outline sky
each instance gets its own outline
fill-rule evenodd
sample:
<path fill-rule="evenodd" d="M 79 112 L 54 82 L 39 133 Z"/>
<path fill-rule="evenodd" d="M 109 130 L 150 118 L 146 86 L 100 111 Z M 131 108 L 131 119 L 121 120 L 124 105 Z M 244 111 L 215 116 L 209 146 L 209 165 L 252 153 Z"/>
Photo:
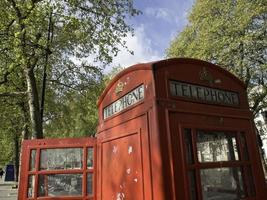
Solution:
<path fill-rule="evenodd" d="M 112 66 L 118 66 L 127 67 L 138 63 L 154 61 L 164 59 L 166 56 L 165 52 L 169 45 L 172 39 L 174 39 L 177 34 L 183 30 L 187 23 L 187 16 L 191 9 L 194 2 L 194 0 L 134 0 L 135 7 L 143 12 L 138 16 L 133 17 L 129 19 L 129 23 L 134 29 L 134 36 L 128 35 L 126 39 L 127 43 L 126 44 L 130 50 L 134 51 L 134 55 L 132 55 L 124 49 L 121 49 L 120 53 L 114 58 Z"/>

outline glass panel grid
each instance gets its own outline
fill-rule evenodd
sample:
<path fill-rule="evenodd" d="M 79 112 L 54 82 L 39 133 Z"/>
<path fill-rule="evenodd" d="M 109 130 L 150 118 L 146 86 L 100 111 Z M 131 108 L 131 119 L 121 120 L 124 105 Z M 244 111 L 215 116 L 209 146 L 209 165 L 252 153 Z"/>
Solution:
<path fill-rule="evenodd" d="M 93 174 L 91 173 L 87 173 L 87 194 L 88 196 L 92 196 L 93 194 Z"/>
<path fill-rule="evenodd" d="M 81 197 L 85 194 L 89 199 L 93 198 L 94 193 L 93 190 L 93 179 L 94 151 L 93 147 L 79 148 L 65 148 L 61 147 L 57 148 L 40 149 L 40 165 L 39 169 L 44 173 L 44 171 L 52 171 L 45 174 L 38 174 L 37 196 L 40 197 L 59 197 L 63 196 L 76 197 Z M 35 183 L 34 185 L 35 178 L 34 180 L 35 175 L 29 175 L 28 192 L 29 197 L 33 198 Z M 83 178 L 86 178 L 87 186 L 85 193 L 82 192 L 83 188 Z M 35 160 L 31 158 L 30 167 L 28 168 L 32 169 L 35 164 L 32 164 Z M 31 153 L 31 157 L 36 157 L 36 151 L 33 153 Z M 70 171 L 68 170 L 72 170 L 76 168 L 76 171 Z M 83 165 L 83 161 L 88 162 Z M 59 170 L 61 170 L 57 172 L 52 170 Z M 86 173 L 83 173 L 85 169 Z M 62 170 L 67 171 L 63 172 Z"/>
<path fill-rule="evenodd" d="M 57 149 L 42 149 L 41 151 L 41 155 L 40 170 L 53 170 L 72 169 L 82 169 L 83 153 L 83 149 L 81 148 L 59 148 Z"/>
<path fill-rule="evenodd" d="M 93 161 L 94 155 L 94 151 L 93 147 L 89 147 L 91 148 L 87 148 L 87 167 L 88 169 L 92 169 L 93 168 L 94 160 Z"/>
<path fill-rule="evenodd" d="M 232 161 L 239 160 L 239 156 L 238 152 L 237 143 L 236 139 L 235 134 L 228 133 L 216 131 L 209 131 L 197 130 L 197 153 L 199 162 L 215 162 L 228 161 Z"/>
<path fill-rule="evenodd" d="M 38 197 L 43 197 L 47 196 L 51 197 L 68 196 L 82 196 L 82 174 L 49 174 L 47 175 L 41 175 L 39 176 L 38 187 Z"/>
<path fill-rule="evenodd" d="M 235 200 L 244 198 L 246 196 L 244 191 L 242 173 L 240 168 L 232 168 L 228 167 L 230 168 L 222 168 L 202 169 L 200 170 L 201 180 L 202 194 L 203 200 Z"/>
<path fill-rule="evenodd" d="M 35 183 L 35 175 L 29 175 L 28 184 L 28 186 L 27 197 L 32 198 L 34 197 Z"/>
<path fill-rule="evenodd" d="M 190 163 L 195 160 L 190 158 L 195 156 L 199 162 L 199 165 L 191 166 L 188 171 L 189 191 L 190 200 L 194 200 L 199 198 L 196 191 L 199 186 L 202 191 L 202 200 L 232 200 L 243 199 L 249 196 L 255 196 L 255 187 L 252 175 L 251 168 L 244 164 L 236 162 L 234 166 L 232 161 L 241 161 L 240 156 L 242 152 L 242 161 L 250 161 L 249 160 L 248 147 L 244 132 L 215 131 L 196 129 L 188 129 L 183 130 L 184 137 L 186 158 L 189 165 L 195 163 Z M 223 167 L 221 166 L 220 162 L 225 162 Z M 200 175 L 198 179 L 196 174 Z M 239 167 L 235 165 L 239 163 Z M 191 135 L 190 137 L 185 135 Z"/>
<path fill-rule="evenodd" d="M 32 171 L 35 171 L 36 155 L 36 149 L 32 149 L 30 152 L 30 169 L 28 170 Z"/>

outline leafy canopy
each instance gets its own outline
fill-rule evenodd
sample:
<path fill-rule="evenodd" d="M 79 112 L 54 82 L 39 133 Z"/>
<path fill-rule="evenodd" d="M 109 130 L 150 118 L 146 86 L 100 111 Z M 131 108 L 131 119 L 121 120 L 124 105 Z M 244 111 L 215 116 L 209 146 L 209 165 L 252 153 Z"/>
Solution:
<path fill-rule="evenodd" d="M 205 60 L 219 65 L 233 73 L 243 81 L 247 85 L 251 109 L 256 114 L 263 108 L 267 108 L 267 37 L 266 33 L 267 27 L 267 5 L 265 0 L 257 0 L 253 1 L 249 0 L 197 0 L 189 16 L 189 25 L 171 42 L 170 46 L 167 50 L 167 57 L 190 57 Z"/>

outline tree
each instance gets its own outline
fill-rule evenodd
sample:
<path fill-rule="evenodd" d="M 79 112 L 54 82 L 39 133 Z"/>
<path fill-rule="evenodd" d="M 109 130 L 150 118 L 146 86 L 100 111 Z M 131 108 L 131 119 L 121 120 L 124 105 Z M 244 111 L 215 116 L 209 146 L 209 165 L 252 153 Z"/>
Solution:
<path fill-rule="evenodd" d="M 98 99 L 105 88 L 112 78 L 117 74 L 124 68 L 121 67 L 114 67 L 110 72 L 104 75 L 99 75 L 91 85 L 84 90 L 72 90 L 64 92 L 60 98 L 56 98 L 55 92 L 52 90 L 48 90 L 47 99 L 47 103 L 48 107 L 45 109 L 47 110 L 46 121 L 44 125 L 45 135 L 49 137 L 73 137 L 90 136 L 94 136 L 97 130 L 98 120 L 98 112 L 97 103 Z"/>
<path fill-rule="evenodd" d="M 22 99 L 15 99 L 7 101 L 4 99 L 0 99 L 0 104 L 4 103 L 6 105 L 0 107 L 1 118 L 0 127 L 0 155 L 1 153 L 0 165 L 4 165 L 10 162 L 14 163 L 16 167 L 16 179 L 18 178 L 19 168 L 20 146 L 21 140 L 27 138 L 28 128 L 28 121 L 27 110 Z"/>
<path fill-rule="evenodd" d="M 246 85 L 251 109 L 255 116 L 262 108 L 267 107 L 267 36 L 267 5 L 265 0 L 257 0 L 253 1 L 247 0 L 197 0 L 189 16 L 189 25 L 172 41 L 170 46 L 167 50 L 167 57 L 190 57 L 205 60 L 220 65 L 240 78 Z"/>
<path fill-rule="evenodd" d="M 106 64 L 112 61 L 112 56 L 116 55 L 120 46 L 126 47 L 123 38 L 127 36 L 127 32 L 131 32 L 133 30 L 125 23 L 126 17 L 138 15 L 140 12 L 133 8 L 133 4 L 132 0 L 63 0 L 59 1 L 49 0 L 2 0 L 0 3 L 0 33 L 1 37 L 0 46 L 0 93 L 0 97 L 10 98 L 27 95 L 27 99 L 31 121 L 32 135 L 35 138 L 43 138 L 43 132 L 39 97 L 40 89 L 40 81 L 43 67 L 47 66 L 48 79 L 50 83 L 62 86 L 65 90 L 68 88 L 79 90 L 86 85 L 90 86 L 94 77 L 102 68 L 96 67 L 86 60 L 94 56 L 94 61 L 101 62 Z M 20 80 L 26 84 L 26 90 L 18 90 L 9 87 L 10 80 Z M 61 92 L 58 87 L 54 94 L 59 95 Z"/>

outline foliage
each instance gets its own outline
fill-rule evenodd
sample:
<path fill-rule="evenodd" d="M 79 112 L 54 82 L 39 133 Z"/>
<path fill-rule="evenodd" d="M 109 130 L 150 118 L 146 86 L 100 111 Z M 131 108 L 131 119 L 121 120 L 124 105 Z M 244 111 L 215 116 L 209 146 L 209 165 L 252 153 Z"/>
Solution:
<path fill-rule="evenodd" d="M 2 0 L 0 3 L 0 33 L 1 37 L 0 46 L 0 97 L 11 98 L 27 94 L 27 98 L 33 137 L 38 138 L 42 138 L 42 121 L 40 113 L 40 86 L 42 75 L 42 69 L 47 66 L 48 81 L 53 85 L 61 86 L 54 88 L 56 95 L 61 95 L 69 89 L 79 90 L 91 87 L 94 82 L 93 80 L 103 68 L 94 66 L 89 60 L 97 61 L 99 66 L 101 62 L 106 64 L 111 62 L 113 56 L 117 54 L 120 46 L 126 47 L 123 39 L 132 29 L 126 24 L 125 19 L 140 13 L 134 8 L 132 0 L 109 0 L 105 1 L 97 0 L 62 0 L 58 1 L 52 0 Z M 24 89 L 10 88 L 9 85 L 10 81 L 17 81 L 21 80 L 26 87 Z"/>
<path fill-rule="evenodd" d="M 22 103 L 17 100 L 10 101 L 0 100 L 1 104 L 5 104 L 5 106 L 1 106 L 0 109 L 1 116 L 0 127 L 0 158 L 0 166 L 2 166 L 10 162 L 16 162 L 15 153 L 14 155 L 15 149 L 15 143 L 21 140 L 21 134 L 25 121 L 25 119 L 21 110 Z"/>
<path fill-rule="evenodd" d="M 123 69 L 122 67 L 115 67 L 108 73 L 103 76 L 99 76 L 92 85 L 92 86 L 81 92 L 74 90 L 66 92 L 58 99 L 55 98 L 55 94 L 53 90 L 49 90 L 47 95 L 47 111 L 46 120 L 44 128 L 46 137 L 73 137 L 90 136 L 94 136 L 97 130 L 98 120 L 98 116 L 97 101 L 99 97 L 111 79 Z"/>
<path fill-rule="evenodd" d="M 257 0 L 253 1 L 247 0 L 242 0 L 238 1 L 234 0 L 197 0 L 189 16 L 189 24 L 172 42 L 167 52 L 167 57 L 190 57 L 205 60 L 219 65 L 233 73 L 245 83 L 248 89 L 249 99 L 251 108 L 254 114 L 257 114 L 262 108 L 267 107 L 267 34 L 267 5 L 265 0 Z"/>
<path fill-rule="evenodd" d="M 48 103 L 47 114 L 44 128 L 46 137 L 71 137 L 92 136 L 96 133 L 96 129 L 98 121 L 98 115 L 96 103 L 99 95 L 102 90 L 101 84 L 99 83 L 84 91 L 81 93 L 77 91 L 71 91 L 67 92 L 59 99 L 51 98 Z"/>

